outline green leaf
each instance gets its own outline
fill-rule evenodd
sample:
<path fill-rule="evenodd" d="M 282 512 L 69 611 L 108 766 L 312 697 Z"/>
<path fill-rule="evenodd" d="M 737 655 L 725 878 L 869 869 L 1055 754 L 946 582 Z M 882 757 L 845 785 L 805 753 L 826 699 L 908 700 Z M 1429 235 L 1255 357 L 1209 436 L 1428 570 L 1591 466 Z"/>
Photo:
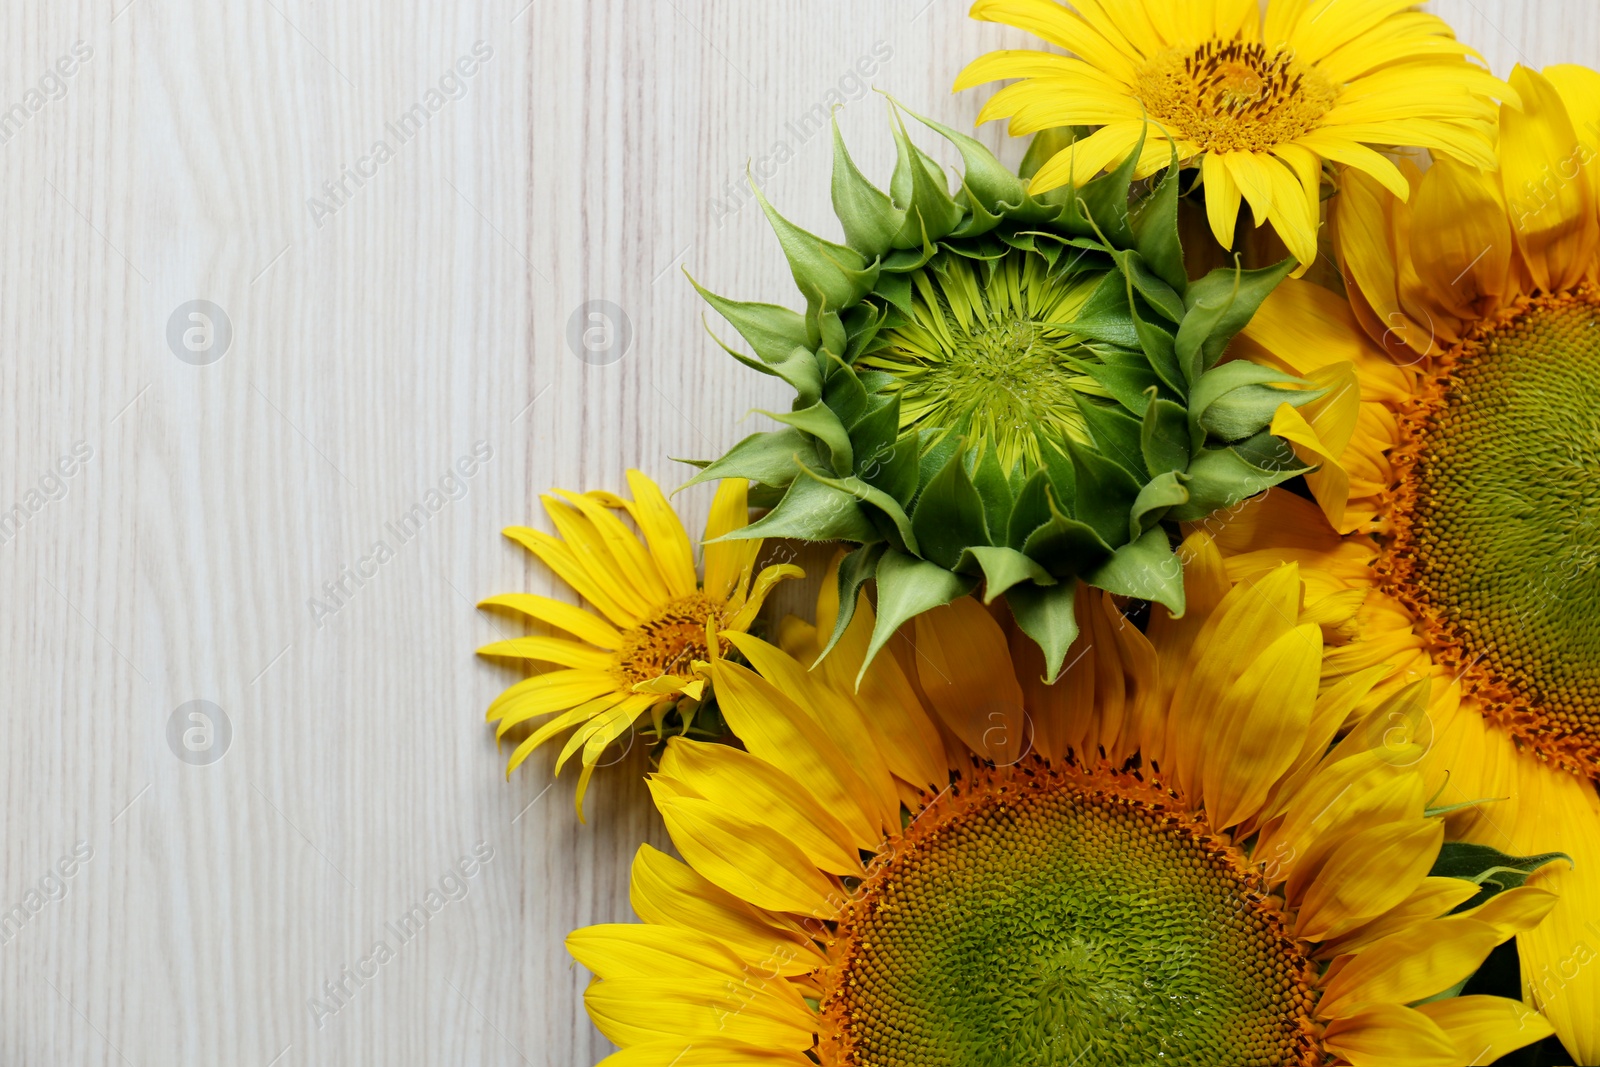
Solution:
<path fill-rule="evenodd" d="M 1018 171 L 1020 178 L 1025 181 L 1032 178 L 1043 165 L 1060 152 L 1066 149 L 1087 134 L 1087 128 L 1070 126 L 1045 129 L 1037 132 L 1029 143 Z"/>
<path fill-rule="evenodd" d="M 1006 599 L 1019 628 L 1040 646 L 1046 662 L 1045 682 L 1053 684 L 1059 677 L 1066 655 L 1079 633 L 1074 607 L 1076 580 L 1068 580 L 1054 586 L 1017 585 L 1007 593 Z"/>
<path fill-rule="evenodd" d="M 1021 582 L 1032 582 L 1041 585 L 1055 585 L 1057 580 L 1035 562 L 1022 553 L 1011 548 L 976 546 L 967 549 L 955 570 L 959 573 L 971 574 L 975 568 L 982 573 L 985 583 L 983 600 L 986 605 Z"/>
<path fill-rule="evenodd" d="M 857 467 L 857 475 L 867 482 L 908 506 L 916 493 L 919 467 L 918 458 L 918 442 L 913 434 L 897 439 L 886 455 L 876 450 L 866 453 Z"/>
<path fill-rule="evenodd" d="M 1075 470 L 1077 491 L 1073 509 L 1074 516 L 1094 529 L 1107 544 L 1115 546 L 1127 541 L 1130 512 L 1141 487 L 1125 469 L 1093 449 L 1068 440 L 1068 447 Z"/>
<path fill-rule="evenodd" d="M 1106 275 L 1077 314 L 1069 323 L 1063 324 L 1074 333 L 1087 339 L 1113 345 L 1123 349 L 1142 349 L 1140 337 L 1135 327 L 1129 304 L 1129 287 L 1125 277 L 1117 271 Z"/>
<path fill-rule="evenodd" d="M 983 503 L 985 526 L 991 542 L 997 541 L 1003 537 L 1007 529 L 1014 501 L 1011 485 L 994 449 L 986 447 L 971 472 L 974 486 Z"/>
<path fill-rule="evenodd" d="M 1006 532 L 1006 540 L 1009 547 L 1020 550 L 1034 532 L 1051 521 L 1055 512 L 1050 498 L 1052 489 L 1049 476 L 1044 470 L 1034 472 L 1026 481 L 1016 495 Z"/>
<path fill-rule="evenodd" d="M 818 440 L 827 450 L 827 460 L 833 472 L 847 472 L 853 470 L 853 451 L 846 429 L 834 412 L 823 403 L 818 402 L 807 407 L 788 413 L 759 412 L 775 420 L 807 433 Z"/>
<path fill-rule="evenodd" d="M 953 573 L 933 563 L 890 549 L 885 552 L 878 563 L 876 573 L 878 596 L 876 625 L 857 682 L 864 676 L 867 667 L 902 624 L 920 614 L 970 594 L 977 584 L 977 579 Z"/>
<path fill-rule="evenodd" d="M 1184 613 L 1184 596 L 1182 564 L 1172 550 L 1167 532 L 1158 526 L 1146 531 L 1139 539 L 1116 550 L 1107 562 L 1084 575 L 1084 581 L 1115 594 L 1161 603 L 1179 617 Z"/>
<path fill-rule="evenodd" d="M 1109 406 L 1074 392 L 1074 399 L 1098 451 L 1121 467 L 1141 485 L 1149 479 L 1143 460 L 1141 441 L 1141 423 L 1119 407 Z"/>
<path fill-rule="evenodd" d="M 690 277 L 691 283 L 699 294 L 740 334 L 759 358 L 768 363 L 783 361 L 797 347 L 807 347 L 808 337 L 804 316 L 789 309 L 770 304 L 733 301 L 711 293 Z"/>
<path fill-rule="evenodd" d="M 854 454 L 853 472 L 864 477 L 869 468 L 874 472 L 891 458 L 899 435 L 899 393 L 894 393 L 886 397 L 880 394 L 872 397 L 870 408 L 850 425 L 848 431 Z"/>
<path fill-rule="evenodd" d="M 681 488 L 728 478 L 741 478 L 757 483 L 780 488 L 789 486 L 798 474 L 798 464 L 815 465 L 818 461 L 813 439 L 795 429 L 789 428 L 777 431 L 753 434 L 738 443 L 723 456 L 705 467 Z"/>
<path fill-rule="evenodd" d="M 877 565 L 887 546 L 880 542 L 860 546 L 843 557 L 838 568 L 837 583 L 839 605 L 835 627 L 827 643 L 817 658 L 818 663 L 829 654 L 848 628 L 857 609 L 859 589 L 875 576 Z"/>
<path fill-rule="evenodd" d="M 1026 187 L 1021 179 L 994 156 L 987 147 L 970 137 L 904 108 L 921 123 L 938 133 L 956 147 L 963 159 L 965 187 L 976 205 L 991 213 L 1000 213 L 1020 207 L 1027 199 Z"/>
<path fill-rule="evenodd" d="M 1148 404 L 1150 390 L 1159 390 L 1161 383 L 1143 350 L 1127 350 L 1104 344 L 1088 346 L 1099 360 L 1074 361 L 1073 368 L 1091 377 L 1109 393 L 1118 403 L 1138 417 L 1144 417 Z"/>
<path fill-rule="evenodd" d="M 1150 481 L 1141 491 L 1130 512 L 1130 537 L 1136 541 L 1149 529 L 1156 527 L 1171 509 L 1186 504 L 1190 498 L 1185 484 L 1187 477 L 1184 473 L 1169 471 Z"/>
<path fill-rule="evenodd" d="M 1188 283 L 1178 226 L 1179 182 L 1180 169 L 1174 145 L 1171 162 L 1162 180 L 1151 193 L 1136 203 L 1129 215 L 1138 252 L 1160 278 L 1180 295 L 1186 291 Z"/>
<path fill-rule="evenodd" d="M 1111 554 L 1111 546 L 1089 525 L 1064 515 L 1052 503 L 1050 520 L 1032 530 L 1021 550 L 1054 577 L 1061 579 L 1073 578 L 1098 564 Z"/>
<path fill-rule="evenodd" d="M 796 284 L 807 297 L 813 313 L 825 308 L 836 310 L 853 305 L 869 292 L 878 274 L 878 266 L 853 249 L 827 241 L 796 226 L 779 214 L 766 199 L 759 186 L 753 184 L 752 189 L 777 236 L 792 271 Z"/>
<path fill-rule="evenodd" d="M 1479 906 L 1501 892 L 1522 886 L 1533 872 L 1552 862 L 1565 861 L 1570 868 L 1574 865 L 1571 857 L 1565 853 L 1553 852 L 1523 857 L 1510 856 L 1486 845 L 1457 842 L 1445 842 L 1429 876 L 1463 879 L 1481 886 L 1479 894 L 1455 908 L 1457 913 Z"/>
<path fill-rule="evenodd" d="M 897 149 L 897 163 L 891 186 L 891 193 L 897 205 L 904 205 L 906 209 L 902 227 L 892 240 L 895 248 L 916 248 L 935 242 L 949 234 L 961 222 L 963 211 L 950 194 L 944 174 L 937 164 L 911 142 L 902 118 L 895 109 L 893 128 Z"/>
<path fill-rule="evenodd" d="M 834 478 L 811 468 L 801 468 L 802 474 L 830 488 L 849 495 L 856 500 L 870 520 L 874 512 L 882 514 L 891 528 L 884 531 L 886 537 L 890 533 L 898 535 L 900 547 L 912 553 L 923 554 L 911 520 L 897 500 L 857 477 Z M 874 540 L 881 539 L 877 537 L 857 540 Z"/>
<path fill-rule="evenodd" d="M 1191 381 L 1215 364 L 1231 340 L 1248 324 L 1263 301 L 1296 266 L 1294 259 L 1287 259 L 1273 267 L 1253 270 L 1219 268 L 1190 285 L 1185 299 L 1188 311 L 1179 333 L 1179 357 Z"/>
<path fill-rule="evenodd" d="M 858 497 L 819 482 L 813 477 L 802 477 L 795 480 L 773 510 L 754 523 L 715 540 L 722 541 L 758 538 L 790 538 L 809 541 L 839 540 L 860 543 L 870 543 L 880 540 L 878 533 L 862 509 Z"/>
<path fill-rule="evenodd" d="M 877 188 L 860 173 L 849 154 L 839 129 L 835 113 L 832 119 L 834 154 L 832 185 L 832 200 L 835 212 L 843 227 L 849 246 L 868 258 L 876 258 L 888 251 L 895 235 L 904 224 L 904 212 L 896 210 L 889 196 Z"/>
<path fill-rule="evenodd" d="M 1234 505 L 1302 473 L 1304 469 L 1265 470 L 1247 461 L 1233 448 L 1215 449 L 1201 448 L 1187 468 L 1189 503 L 1173 509 L 1166 518 L 1180 522 L 1197 521 L 1217 511 Z"/>
<path fill-rule="evenodd" d="M 983 501 L 967 473 L 963 455 L 958 451 L 951 454 L 944 467 L 923 490 L 912 514 L 912 525 L 924 557 L 949 570 L 956 568 L 966 547 L 991 544 L 991 537 L 985 526 Z"/>
<path fill-rule="evenodd" d="M 1206 431 L 1225 441 L 1237 441 L 1254 435 L 1267 427 L 1278 407 L 1285 402 L 1303 404 L 1323 395 L 1323 391 L 1275 388 L 1279 385 L 1305 384 L 1302 380 L 1269 367 L 1244 360 L 1235 360 L 1203 373 L 1193 386 L 1189 402 L 1190 428 Z"/>
<path fill-rule="evenodd" d="M 1185 307 L 1183 297 L 1145 264 L 1138 251 L 1130 250 L 1112 253 L 1135 289 L 1159 315 L 1175 325 L 1181 323 L 1185 317 Z"/>
<path fill-rule="evenodd" d="M 1191 457 L 1191 444 L 1187 410 L 1171 401 L 1155 398 L 1152 386 L 1151 401 L 1145 411 L 1141 431 L 1141 450 L 1147 470 L 1154 475 L 1177 471 L 1187 471 Z"/>
<path fill-rule="evenodd" d="M 867 411 L 869 401 L 867 392 L 852 368 L 841 363 L 833 363 L 833 372 L 828 378 L 823 391 L 823 403 L 834 413 L 841 424 L 847 426 L 853 423 Z"/>

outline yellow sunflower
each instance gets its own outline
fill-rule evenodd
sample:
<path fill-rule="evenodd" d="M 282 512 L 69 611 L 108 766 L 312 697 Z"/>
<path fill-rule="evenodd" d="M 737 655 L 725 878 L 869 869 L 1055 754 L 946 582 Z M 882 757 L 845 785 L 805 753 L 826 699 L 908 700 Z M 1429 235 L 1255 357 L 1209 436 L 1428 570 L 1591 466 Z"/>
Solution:
<path fill-rule="evenodd" d="M 844 638 L 816 672 L 803 667 L 838 609 L 825 592 L 817 626 L 786 623 L 782 650 L 743 634 L 726 634 L 751 667 L 715 658 L 710 669 L 725 716 L 746 749 L 672 739 L 650 787 L 683 863 L 645 846 L 634 861 L 631 898 L 643 924 L 590 926 L 569 936 L 569 950 L 597 977 L 585 996 L 591 1019 L 621 1049 L 605 1067 L 917 1065 L 921 1067 L 1029 1067 L 1073 1063 L 1452 1065 L 1489 1061 L 1551 1033 L 1543 1018 L 1513 999 L 1447 995 L 1501 942 L 1538 921 L 1555 902 L 1540 877 L 1476 904 L 1476 882 L 1430 875 L 1444 839 L 1443 821 L 1431 815 L 1410 732 L 1422 720 L 1420 692 L 1408 689 L 1331 750 L 1335 732 L 1382 671 L 1367 671 L 1322 690 L 1323 635 L 1292 564 L 1230 589 L 1217 550 L 1201 535 L 1186 543 L 1188 614 L 1176 621 L 1159 608 L 1147 639 L 1098 591 L 1079 592 L 1081 638 L 1060 684 L 1043 685 L 1041 653 L 968 597 L 926 614 L 854 683 L 873 629 L 864 596 Z"/>
<path fill-rule="evenodd" d="M 1014 49 L 987 54 L 970 64 L 954 84 L 957 90 L 1000 79 L 1020 79 L 987 102 L 978 121 L 1009 117 L 1013 136 L 1066 126 L 1099 127 L 1043 164 L 1031 181 L 1034 193 L 1084 181 L 1127 158 L 1145 137 L 1135 174 L 1142 177 L 1167 165 L 1173 155 L 1201 167 L 1210 224 L 1222 246 L 1232 247 L 1241 201 L 1249 201 L 1258 226 L 1269 221 L 1301 265 L 1315 260 L 1324 160 L 1370 175 L 1404 198 L 1408 189 L 1399 169 L 1370 146 L 1413 145 L 1484 167 L 1492 167 L 1493 98 L 1508 94 L 1506 87 L 1475 62 L 1478 53 L 1456 41 L 1448 24 L 1406 0 L 1270 0 L 1263 15 L 1257 0 L 1073 0 L 1071 7 L 1049 0 L 976 0 L 971 17 L 1021 28 L 1073 55 Z"/>
<path fill-rule="evenodd" d="M 706 686 L 704 671 L 715 632 L 742 634 L 751 626 L 771 589 L 785 578 L 804 576 L 799 568 L 784 563 L 753 572 L 763 541 L 745 540 L 705 544 L 705 582 L 698 582 L 690 537 L 658 486 L 639 471 L 627 472 L 633 501 L 606 492 L 573 493 L 561 490 L 541 499 L 559 536 L 523 527 L 509 527 L 504 534 L 533 554 L 597 610 L 590 611 L 546 597 L 519 592 L 489 597 L 479 607 L 507 609 L 577 638 L 530 636 L 493 643 L 478 650 L 481 655 L 555 666 L 508 688 L 491 704 L 486 718 L 498 723 L 497 740 L 535 720 L 548 719 L 518 744 L 508 762 L 507 777 L 538 747 L 565 731 L 572 731 L 558 759 L 556 771 L 581 750 L 582 770 L 576 794 L 580 817 L 586 788 L 601 754 L 646 715 L 652 719 L 647 734 L 660 737 L 669 732 L 665 714 L 676 707 L 678 730 L 689 730 Z M 707 543 L 748 524 L 747 482 L 725 479 L 715 497 L 704 535 Z M 626 512 L 638 529 L 637 535 L 614 512 Z"/>
<path fill-rule="evenodd" d="M 1350 643 L 1327 657 L 1335 671 L 1383 663 L 1397 667 L 1391 686 L 1416 677 L 1433 681 L 1428 784 L 1455 802 L 1494 800 L 1452 816 L 1452 832 L 1515 854 L 1567 851 L 1576 861 L 1551 920 L 1519 939 L 1524 985 L 1579 1063 L 1600 1064 L 1600 966 L 1600 879 L 1600 482 L 1600 288 L 1600 193 L 1594 164 L 1600 132 L 1600 74 L 1574 67 L 1518 71 L 1510 78 L 1524 105 L 1501 109 L 1498 170 L 1484 173 L 1446 159 L 1408 170 L 1409 202 L 1356 175 L 1349 176 L 1331 219 L 1350 302 L 1316 286 L 1290 281 L 1267 300 L 1239 347 L 1333 389 L 1320 410 L 1282 411 L 1273 427 L 1321 468 L 1311 485 L 1327 521 L 1305 502 L 1281 492 L 1245 509 L 1218 534 L 1236 579 L 1294 558 L 1321 593 L 1364 602 L 1349 628 Z"/>

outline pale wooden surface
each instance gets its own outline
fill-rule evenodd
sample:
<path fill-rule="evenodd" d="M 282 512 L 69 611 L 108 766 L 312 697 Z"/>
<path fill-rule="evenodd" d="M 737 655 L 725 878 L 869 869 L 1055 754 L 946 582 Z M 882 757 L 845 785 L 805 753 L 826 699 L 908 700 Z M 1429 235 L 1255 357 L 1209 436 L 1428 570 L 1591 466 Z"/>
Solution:
<path fill-rule="evenodd" d="M 553 589 L 496 531 L 535 518 L 538 492 L 551 485 L 615 488 L 633 464 L 669 481 L 683 474 L 666 456 L 710 456 L 751 430 L 745 411 L 784 402 L 783 392 L 715 351 L 680 266 L 729 295 L 788 301 L 792 289 L 757 206 L 723 212 L 712 203 L 782 141 L 792 152 L 766 190 L 796 220 L 827 229 L 828 143 L 789 129 L 875 48 L 893 51 L 869 81 L 958 128 L 969 127 L 983 94 L 951 98 L 945 89 L 964 59 L 1016 36 L 966 21 L 964 0 L 646 0 L 418 3 L 413 0 L 8 0 L 0 17 L 0 108 L 14 105 L 80 39 L 94 55 L 0 150 L 0 435 L 0 509 L 12 507 L 80 440 L 94 455 L 0 552 L 0 668 L 9 702 L 0 757 L 7 830 L 0 854 L 0 912 L 19 903 L 80 840 L 94 855 L 0 950 L 0 1065 L 590 1064 L 603 1055 L 560 940 L 574 925 L 627 918 L 626 865 L 639 840 L 663 837 L 646 809 L 636 755 L 597 779 L 588 829 L 575 822 L 570 773 L 551 788 L 548 759 L 505 782 L 481 709 L 514 675 L 471 655 L 510 626 L 471 607 L 493 591 Z M 1588 0 L 1443 0 L 1436 6 L 1505 73 L 1512 62 L 1600 61 L 1600 8 Z M 308 1000 L 393 933 L 385 930 L 480 841 L 495 858 L 320 1029 Z M 566 345 L 568 315 L 591 298 L 620 304 L 635 328 L 633 349 L 615 366 L 585 366 Z M 180 363 L 165 341 L 173 308 L 198 297 L 224 305 L 235 329 L 231 351 L 211 367 Z M 187 766 L 168 751 L 167 718 L 192 699 L 214 700 L 232 720 L 232 748 L 214 766 Z M 494 55 L 416 137 L 402 145 L 384 130 L 481 39 Z M 494 457 L 407 543 L 386 530 L 480 440 Z M 397 151 L 320 229 L 305 202 L 382 137 Z M 383 538 L 396 552 L 336 615 L 316 621 L 307 601 Z M 885 179 L 892 155 L 878 100 L 852 102 L 842 119 L 864 170 Z M 698 523 L 710 497 L 701 490 L 681 499 Z"/>

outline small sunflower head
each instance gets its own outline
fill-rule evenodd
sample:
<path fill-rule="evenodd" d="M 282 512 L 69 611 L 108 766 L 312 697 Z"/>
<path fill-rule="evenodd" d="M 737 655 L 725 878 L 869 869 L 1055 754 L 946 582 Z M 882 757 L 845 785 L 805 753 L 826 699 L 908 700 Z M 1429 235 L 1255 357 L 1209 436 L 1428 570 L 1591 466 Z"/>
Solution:
<path fill-rule="evenodd" d="M 1131 162 L 1095 182 L 1038 196 L 977 141 L 922 118 L 960 151 L 966 167 L 953 193 L 939 166 L 910 140 L 898 109 L 893 110 L 899 160 L 887 194 L 861 176 L 836 130 L 833 200 L 847 243 L 831 243 L 795 227 L 760 197 L 807 304 L 804 313 L 701 293 L 743 336 L 754 355 L 729 352 L 752 369 L 784 379 L 796 392 L 790 412 L 770 413 L 784 428 L 749 437 L 695 478 L 747 477 L 775 507 L 765 518 L 729 536 L 840 540 L 860 545 L 840 569 L 838 636 L 848 624 L 863 582 L 878 583 L 879 612 L 872 652 L 908 618 L 984 586 L 987 600 L 1004 595 L 1021 627 L 1044 648 L 1053 675 L 1077 631 L 1072 603 L 1079 581 L 1182 610 L 1181 572 L 1164 523 L 1198 520 L 1305 470 L 1270 428 L 1280 408 L 1316 398 L 1303 382 L 1251 362 L 1219 364 L 1225 347 L 1293 263 L 1260 271 L 1220 270 L 1193 282 L 1186 274 L 1177 228 L 1178 167 L 1134 193 Z"/>

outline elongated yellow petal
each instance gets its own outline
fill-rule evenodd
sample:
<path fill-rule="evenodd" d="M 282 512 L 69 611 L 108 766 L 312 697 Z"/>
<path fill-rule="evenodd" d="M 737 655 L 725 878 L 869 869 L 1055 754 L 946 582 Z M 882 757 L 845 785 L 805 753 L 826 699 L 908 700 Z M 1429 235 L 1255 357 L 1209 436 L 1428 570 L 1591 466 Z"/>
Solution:
<path fill-rule="evenodd" d="M 644 922 L 711 934 L 761 971 L 793 975 L 808 973 L 825 963 L 825 958 L 797 927 L 726 892 L 687 865 L 647 845 L 642 845 L 635 857 L 630 880 L 631 905 Z"/>
<path fill-rule="evenodd" d="M 529 678 L 506 689 L 491 703 L 486 716 L 487 721 L 501 721 L 505 728 L 538 716 L 570 708 L 619 689 L 616 679 L 608 673 L 582 670 L 559 670 Z"/>
<path fill-rule="evenodd" d="M 1404 901 L 1377 918 L 1341 937 L 1327 943 L 1321 955 L 1331 958 L 1342 954 L 1355 953 L 1376 942 L 1417 924 L 1443 916 L 1476 895 L 1480 888 L 1476 883 L 1454 878 L 1428 877 L 1421 882 Z"/>
<path fill-rule="evenodd" d="M 555 638 L 535 637 L 523 637 L 492 643 L 477 650 L 479 655 L 552 663 L 571 668 L 603 672 L 613 666 L 614 660 L 612 653 L 583 644 Z"/>
<path fill-rule="evenodd" d="M 1136 74 L 1133 58 L 1090 25 L 1083 17 L 1050 0 L 977 0 L 969 11 L 972 18 L 1006 24 L 1026 31 L 1081 57 L 1095 67 L 1127 84 L 1132 85 Z"/>
<path fill-rule="evenodd" d="M 1586 153 L 1555 86 L 1539 74 L 1519 65 L 1512 74 L 1511 83 L 1522 96 L 1523 108 L 1502 107 L 1500 131 L 1501 178 L 1515 238 L 1536 285 L 1549 291 L 1574 286 L 1590 267 L 1600 236 L 1592 186 L 1581 173 Z"/>
<path fill-rule="evenodd" d="M 1329 981 L 1317 1011 L 1320 1018 L 1338 1019 L 1365 1002 L 1403 1004 L 1421 1000 L 1448 989 L 1475 972 L 1499 940 L 1495 928 L 1464 916 L 1452 916 L 1421 924 L 1384 939 L 1359 954 Z M 1374 866 L 1390 858 L 1373 856 Z"/>
<path fill-rule="evenodd" d="M 724 943 L 705 933 L 650 924 L 598 924 L 578 929 L 567 936 L 565 944 L 571 955 L 599 979 L 656 977 L 694 980 L 717 976 L 741 978 L 748 964 Z"/>
<path fill-rule="evenodd" d="M 741 479 L 726 479 L 720 483 L 712 505 L 705 532 L 705 575 L 704 588 L 708 595 L 720 601 L 726 601 L 740 582 L 753 567 L 762 545 L 761 539 L 716 542 L 716 539 L 747 526 L 749 522 L 747 495 L 748 483 Z"/>
<path fill-rule="evenodd" d="M 884 829 L 876 800 L 848 760 L 813 717 L 764 678 L 742 666 L 721 659 L 712 665 L 713 685 L 727 723 L 749 751 L 786 772 L 805 787 L 850 830 L 856 847 L 869 850 L 879 843 Z"/>
<path fill-rule="evenodd" d="M 1060 151 L 1044 164 L 1030 181 L 1029 190 L 1036 194 L 1064 186 L 1078 187 L 1086 183 L 1114 162 L 1124 159 L 1134 148 L 1145 131 L 1145 123 L 1141 120 L 1125 120 L 1109 123 L 1085 138 Z"/>
<path fill-rule="evenodd" d="M 709 745 L 672 737 L 659 766 L 666 782 L 679 782 L 694 794 L 774 829 L 800 847 L 815 866 L 833 875 L 863 875 L 859 852 L 850 845 L 850 832 L 807 791 L 782 771 L 745 752 L 723 745 Z"/>
<path fill-rule="evenodd" d="M 623 641 L 620 632 L 604 620 L 583 609 L 564 602 L 537 595 L 515 593 L 493 596 L 485 599 L 477 606 L 506 608 L 569 633 L 601 649 L 614 650 L 621 647 Z"/>
<path fill-rule="evenodd" d="M 625 602 L 612 597 L 608 584 L 596 580 L 590 570 L 590 561 L 581 558 L 558 538 L 544 532 L 522 527 L 510 527 L 503 531 L 505 536 L 515 541 L 537 557 L 586 600 L 595 606 L 615 625 L 625 628 L 636 626 L 644 616 L 632 601 Z"/>
<path fill-rule="evenodd" d="M 1387 1067 L 1394 1064 L 1404 1064 L 1408 1067 L 1460 1067 L 1459 1052 L 1456 1044 L 1438 1023 L 1419 1011 L 1399 1004 L 1372 1004 L 1330 1024 L 1323 1042 L 1326 1049 L 1354 1067 Z"/>
<path fill-rule="evenodd" d="M 1232 249 L 1239 210 L 1242 202 L 1242 192 L 1223 156 L 1211 152 L 1205 156 L 1202 163 L 1202 172 L 1208 220 L 1214 235 L 1224 249 Z"/>
<path fill-rule="evenodd" d="M 1297 920 L 1296 935 L 1314 941 L 1340 936 L 1404 901 L 1432 867 L 1444 839 L 1444 826 L 1439 821 L 1387 824 L 1352 835 L 1330 858 L 1306 893 Z M 1435 989 L 1403 1000 L 1419 999 L 1450 986 L 1450 981 Z"/>
<path fill-rule="evenodd" d="M 1450 998 L 1418 1006 L 1417 1010 L 1440 1026 L 1454 1044 L 1457 1052 L 1456 1063 L 1490 1064 L 1515 1051 L 1542 1040 L 1554 1033 L 1554 1029 L 1546 1019 L 1520 1002 L 1499 997 L 1472 995 Z"/>
<path fill-rule="evenodd" d="M 830 918 L 843 902 L 842 890 L 816 868 L 798 846 L 773 831 L 737 817 L 708 800 L 672 795 L 652 780 L 652 794 L 675 845 L 691 866 L 727 891 L 761 908 Z"/>
<path fill-rule="evenodd" d="M 567 548 L 584 568 L 591 582 L 600 587 L 611 601 L 641 619 L 651 614 L 652 603 L 629 578 L 622 561 L 618 559 L 604 537 L 584 515 L 549 494 L 540 497 L 543 505 Z"/>
<path fill-rule="evenodd" d="M 808 714 L 844 756 L 846 764 L 870 792 L 862 801 L 875 800 L 877 818 L 885 830 L 897 826 L 899 819 L 899 804 L 888 766 L 864 722 L 865 712 L 847 690 L 824 685 L 825 676 L 808 672 L 796 661 L 775 647 L 751 635 L 730 632 L 724 635 L 744 656 L 761 676 Z"/>
<path fill-rule="evenodd" d="M 627 478 L 633 497 L 629 510 L 642 532 L 673 598 L 688 597 L 697 588 L 693 551 L 687 532 L 657 484 L 638 470 L 628 470 Z"/>
<path fill-rule="evenodd" d="M 624 978 L 595 983 L 585 992 L 585 1005 L 598 1030 L 615 1043 L 630 1045 L 679 1038 L 691 1046 L 698 1037 L 747 1043 L 763 1047 L 800 1051 L 812 1047 L 816 1016 L 808 1010 L 797 1010 L 785 999 L 774 996 L 765 985 L 751 990 L 717 976 L 691 981 L 650 978 Z"/>
<path fill-rule="evenodd" d="M 701 1037 L 689 1041 L 681 1039 L 647 1043 L 623 1049 L 602 1060 L 598 1067 L 814 1067 L 814 1061 L 799 1052 L 762 1048 L 721 1039 Z"/>
<path fill-rule="evenodd" d="M 976 599 L 964 597 L 917 617 L 915 624 L 918 673 L 922 690 L 944 723 L 979 757 L 1007 767 L 1015 763 L 1026 752 L 1027 725 L 1021 689 L 1016 681 L 1005 636 L 996 621 Z"/>
<path fill-rule="evenodd" d="M 1322 639 L 1318 626 L 1302 624 L 1275 639 L 1224 692 L 1213 710 L 1196 708 L 1191 712 L 1208 720 L 1200 784 L 1210 824 L 1217 830 L 1234 826 L 1255 815 L 1269 791 L 1299 755 L 1312 714 L 1320 677 Z"/>
<path fill-rule="evenodd" d="M 607 508 L 591 495 L 555 490 L 555 494 L 583 516 L 617 564 L 618 573 L 646 604 L 660 605 L 671 598 L 658 565 L 646 546 Z"/>

